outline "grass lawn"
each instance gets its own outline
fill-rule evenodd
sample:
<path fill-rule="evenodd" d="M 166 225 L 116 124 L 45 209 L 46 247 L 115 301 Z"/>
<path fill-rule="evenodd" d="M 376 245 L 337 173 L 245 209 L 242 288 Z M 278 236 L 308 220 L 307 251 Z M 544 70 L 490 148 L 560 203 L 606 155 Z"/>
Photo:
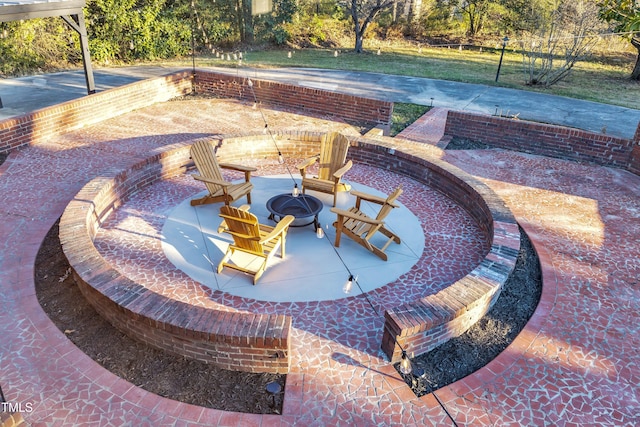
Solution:
<path fill-rule="evenodd" d="M 405 103 L 394 103 L 394 107 L 392 116 L 392 120 L 390 132 L 390 136 L 395 136 L 427 112 L 431 108 L 429 107 L 415 104 Z"/>
<path fill-rule="evenodd" d="M 498 84 L 495 80 L 501 49 L 486 48 L 482 50 L 466 48 L 384 48 L 378 55 L 376 50 L 359 54 L 354 53 L 349 49 L 341 49 L 337 57 L 334 49 L 266 50 L 244 52 L 242 66 L 236 61 L 225 61 L 212 56 L 200 56 L 196 58 L 196 66 L 259 67 L 298 67 L 338 69 L 385 73 L 490 85 L 541 92 L 640 109 L 640 82 L 628 79 L 635 60 L 633 52 L 623 55 L 618 54 L 604 62 L 595 60 L 579 62 L 566 79 L 549 88 L 526 86 L 522 63 L 522 54 L 506 48 Z M 191 67 L 191 58 L 165 62 L 166 65 Z"/>

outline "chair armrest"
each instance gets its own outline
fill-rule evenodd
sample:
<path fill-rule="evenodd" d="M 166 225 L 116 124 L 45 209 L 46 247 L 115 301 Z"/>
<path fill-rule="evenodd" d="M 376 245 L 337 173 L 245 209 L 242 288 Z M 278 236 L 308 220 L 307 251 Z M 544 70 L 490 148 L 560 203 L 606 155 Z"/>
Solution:
<path fill-rule="evenodd" d="M 353 164 L 351 160 L 349 160 L 343 167 L 339 169 L 332 175 L 338 180 L 348 171 L 352 168 Z"/>
<path fill-rule="evenodd" d="M 319 156 L 315 156 L 308 158 L 301 163 L 296 166 L 300 171 L 300 174 L 304 177 L 306 168 L 309 167 L 315 163 L 319 158 Z"/>
<path fill-rule="evenodd" d="M 363 200 L 381 205 L 383 205 L 386 203 L 395 208 L 401 206 L 394 203 L 387 202 L 387 197 L 381 197 L 366 193 L 355 190 L 353 190 L 349 193 L 357 198 L 356 202 L 356 206 L 360 206 L 359 205 L 360 200 Z"/>
<path fill-rule="evenodd" d="M 291 215 L 287 215 L 279 221 L 272 231 L 266 236 L 259 241 L 260 244 L 263 244 L 277 237 L 288 229 L 289 225 L 294 221 L 295 217 Z"/>
<path fill-rule="evenodd" d="M 335 213 L 339 218 L 344 217 L 364 222 L 368 224 L 378 225 L 380 224 L 384 224 L 384 221 L 375 219 L 365 216 L 355 214 L 349 211 L 344 210 L 336 208 L 331 208 L 331 212 Z"/>
<path fill-rule="evenodd" d="M 253 172 L 257 171 L 257 168 L 253 167 L 235 164 L 225 163 L 218 163 L 221 168 L 234 170 L 242 172 Z"/>
<path fill-rule="evenodd" d="M 199 181 L 219 185 L 225 187 L 232 185 L 232 183 L 230 182 L 213 179 L 204 177 L 200 175 L 192 175 L 193 178 Z"/>

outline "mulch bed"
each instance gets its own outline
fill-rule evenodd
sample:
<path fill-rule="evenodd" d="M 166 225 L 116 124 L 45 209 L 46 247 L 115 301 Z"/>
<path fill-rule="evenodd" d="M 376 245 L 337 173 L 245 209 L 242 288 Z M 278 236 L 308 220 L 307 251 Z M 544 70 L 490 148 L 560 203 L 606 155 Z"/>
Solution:
<path fill-rule="evenodd" d="M 521 229 L 521 246 L 514 271 L 505 284 L 499 298 L 489 312 L 466 332 L 460 336 L 450 340 L 429 352 L 412 359 L 413 375 L 401 375 L 417 396 L 422 396 L 454 382 L 478 370 L 492 360 L 510 344 L 524 327 L 533 314 L 539 301 L 542 289 L 542 277 L 538 257 L 529 239 Z M 421 378 L 415 378 L 415 372 L 423 368 L 425 375 Z"/>

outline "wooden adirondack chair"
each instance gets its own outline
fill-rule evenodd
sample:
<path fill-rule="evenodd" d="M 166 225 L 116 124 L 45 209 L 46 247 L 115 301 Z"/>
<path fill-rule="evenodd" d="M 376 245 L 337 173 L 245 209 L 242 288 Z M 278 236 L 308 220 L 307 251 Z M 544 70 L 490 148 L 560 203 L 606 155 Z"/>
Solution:
<path fill-rule="evenodd" d="M 225 163 L 218 163 L 213 145 L 209 142 L 205 140 L 201 140 L 194 143 L 190 150 L 191 157 L 196 165 L 199 175 L 193 175 L 194 179 L 204 182 L 209 194 L 201 198 L 197 199 L 191 200 L 191 205 L 193 206 L 223 201 L 226 205 L 246 195 L 248 204 L 251 204 L 251 192 L 253 185 L 250 181 L 250 174 L 258 169 L 257 168 Z M 235 184 L 224 180 L 222 173 L 221 168 L 235 170 L 244 172 L 246 181 Z"/>
<path fill-rule="evenodd" d="M 255 285 L 267 267 L 268 262 L 280 247 L 281 257 L 285 258 L 285 244 L 288 227 L 295 218 L 291 215 L 287 215 L 274 227 L 260 224 L 256 216 L 249 212 L 249 205 L 244 205 L 238 208 L 226 204 L 220 210 L 223 221 L 219 229 L 231 235 L 234 242 L 230 244 L 223 258 L 217 267 L 218 274 L 226 267 L 254 275 L 253 284 Z M 251 269 L 235 263 L 228 262 L 236 251 L 242 252 L 253 256 L 262 261 L 257 269 Z"/>
<path fill-rule="evenodd" d="M 330 194 L 333 194 L 333 206 L 336 206 L 337 193 L 341 191 L 349 191 L 350 187 L 348 184 L 341 182 L 342 177 L 352 166 L 352 160 L 346 161 L 346 158 L 349 146 L 349 141 L 344 135 L 335 132 L 324 134 L 321 140 L 320 150 L 320 154 L 306 160 L 297 166 L 302 177 L 302 193 L 304 194 L 306 190 L 313 190 Z M 307 169 L 316 163 L 318 162 L 318 177 L 312 177 L 307 175 Z"/>
<path fill-rule="evenodd" d="M 336 229 L 335 247 L 339 247 L 341 236 L 343 232 L 356 242 L 372 252 L 387 262 L 387 254 L 384 252 L 391 242 L 401 243 L 400 238 L 385 227 L 384 220 L 393 209 L 400 206 L 394 203 L 403 191 L 400 185 L 386 199 L 384 198 L 356 191 L 349 193 L 356 197 L 356 205 L 348 210 L 344 210 L 336 208 L 330 210 L 337 214 L 337 219 L 333 224 Z M 360 210 L 360 206 L 362 200 L 382 205 L 376 217 L 372 218 Z M 370 241 L 379 233 L 387 237 L 386 243 L 380 247 L 376 246 Z"/>

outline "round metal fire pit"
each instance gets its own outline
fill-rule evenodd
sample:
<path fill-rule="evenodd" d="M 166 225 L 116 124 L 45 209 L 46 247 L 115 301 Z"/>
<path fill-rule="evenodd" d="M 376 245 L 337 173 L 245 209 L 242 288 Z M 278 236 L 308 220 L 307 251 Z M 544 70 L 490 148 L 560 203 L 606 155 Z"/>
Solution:
<path fill-rule="evenodd" d="M 277 222 L 287 215 L 293 215 L 296 219 L 290 226 L 299 227 L 315 224 L 316 228 L 318 227 L 318 214 L 322 209 L 323 205 L 320 200 L 312 196 L 303 194 L 296 197 L 290 194 L 280 194 L 268 200 L 266 206 L 270 214 L 269 219 Z M 308 221 L 309 217 L 313 217 L 312 221 Z"/>

